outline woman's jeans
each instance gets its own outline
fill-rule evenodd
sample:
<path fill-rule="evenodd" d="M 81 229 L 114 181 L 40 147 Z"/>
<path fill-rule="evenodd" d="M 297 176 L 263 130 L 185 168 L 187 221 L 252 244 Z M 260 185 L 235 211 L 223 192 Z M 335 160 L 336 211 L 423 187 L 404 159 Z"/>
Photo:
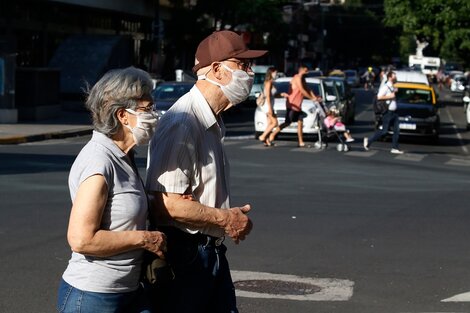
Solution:
<path fill-rule="evenodd" d="M 57 311 L 61 313 L 145 313 L 151 313 L 152 311 L 148 308 L 141 289 L 132 292 L 118 293 L 104 293 L 83 291 L 73 287 L 62 279 L 61 280 L 58 293 Z"/>

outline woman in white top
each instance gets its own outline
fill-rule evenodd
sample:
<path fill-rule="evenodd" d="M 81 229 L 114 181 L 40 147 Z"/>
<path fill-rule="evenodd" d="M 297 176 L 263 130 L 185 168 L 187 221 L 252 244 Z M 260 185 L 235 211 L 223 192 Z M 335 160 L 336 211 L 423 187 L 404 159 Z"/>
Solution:
<path fill-rule="evenodd" d="M 143 256 L 145 249 L 163 258 L 163 252 L 166 248 L 166 239 L 164 234 L 158 231 L 147 231 L 148 201 L 143 184 L 134 161 L 134 145 L 147 144 L 153 133 L 157 120 L 153 110 L 151 92 L 153 85 L 149 74 L 142 70 L 131 67 L 108 72 L 97 82 L 89 92 L 86 102 L 87 107 L 92 113 L 94 129 L 92 138 L 79 153 L 71 168 L 69 176 L 69 186 L 72 203 L 67 235 L 72 254 L 59 286 L 57 308 L 57 312 L 108 313 L 151 312 L 139 303 L 141 297 L 140 279 Z"/>
<path fill-rule="evenodd" d="M 267 117 L 267 126 L 264 132 L 260 135 L 258 139 L 263 142 L 265 146 L 271 146 L 274 144 L 270 141 L 269 136 L 271 132 L 274 128 L 278 127 L 278 120 L 273 108 L 274 106 L 274 96 L 276 92 L 273 82 L 277 75 L 277 71 L 275 67 L 268 67 L 265 77 L 264 84 L 263 92 L 265 96 L 265 102 L 263 105 L 263 109 L 266 113 Z"/>

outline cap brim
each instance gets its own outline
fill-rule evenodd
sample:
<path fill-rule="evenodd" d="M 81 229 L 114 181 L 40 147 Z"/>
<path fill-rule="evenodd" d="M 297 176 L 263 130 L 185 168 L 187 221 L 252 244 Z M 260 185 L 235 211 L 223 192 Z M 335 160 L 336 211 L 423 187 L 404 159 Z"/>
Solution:
<path fill-rule="evenodd" d="M 260 57 L 264 55 L 269 51 L 267 50 L 247 50 L 245 51 L 235 55 L 232 56 L 236 58 L 247 59 L 251 59 Z"/>
<path fill-rule="evenodd" d="M 264 55 L 269 51 L 267 50 L 247 50 L 240 53 L 232 55 L 231 57 L 242 59 L 252 59 L 260 57 Z M 197 63 L 192 69 L 195 74 L 199 69 L 205 67 L 209 65 L 204 65 L 200 63 Z"/>

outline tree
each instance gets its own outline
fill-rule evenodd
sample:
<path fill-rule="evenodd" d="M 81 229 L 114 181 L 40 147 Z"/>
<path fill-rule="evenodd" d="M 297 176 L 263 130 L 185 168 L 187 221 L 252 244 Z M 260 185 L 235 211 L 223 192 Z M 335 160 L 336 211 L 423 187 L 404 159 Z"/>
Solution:
<path fill-rule="evenodd" d="M 403 56 L 410 54 L 414 54 L 415 43 L 415 38 L 421 41 L 425 40 L 429 42 L 429 46 L 424 53 L 426 55 L 434 54 L 449 60 L 459 61 L 466 66 L 470 66 L 468 55 L 470 55 L 470 26 L 469 22 L 470 10 L 470 1 L 466 0 L 384 0 L 385 18 L 385 24 L 388 26 L 401 28 L 402 33 L 400 37 L 401 46 L 400 51 Z"/>

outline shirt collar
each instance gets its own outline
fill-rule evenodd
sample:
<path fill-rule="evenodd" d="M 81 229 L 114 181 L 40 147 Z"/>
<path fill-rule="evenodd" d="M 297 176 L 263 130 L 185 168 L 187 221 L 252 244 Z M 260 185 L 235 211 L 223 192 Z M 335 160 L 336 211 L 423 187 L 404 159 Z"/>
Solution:
<path fill-rule="evenodd" d="M 109 150 L 115 155 L 118 157 L 122 158 L 127 157 L 126 153 L 119 148 L 114 142 L 111 138 L 108 137 L 104 134 L 95 130 L 94 130 L 92 135 L 92 139 L 90 140 L 94 141 L 103 146 Z"/>
<path fill-rule="evenodd" d="M 191 95 L 196 99 L 197 104 L 194 108 L 194 112 L 206 129 L 206 130 L 210 128 L 215 124 L 217 124 L 218 120 L 215 115 L 210 106 L 198 88 L 194 85 L 190 91 Z"/>

